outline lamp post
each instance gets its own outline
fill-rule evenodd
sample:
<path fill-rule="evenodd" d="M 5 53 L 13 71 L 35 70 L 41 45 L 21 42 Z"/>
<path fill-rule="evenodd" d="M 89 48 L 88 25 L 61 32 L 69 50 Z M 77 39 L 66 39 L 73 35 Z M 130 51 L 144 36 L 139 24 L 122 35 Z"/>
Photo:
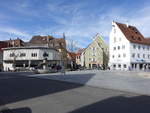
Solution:
<path fill-rule="evenodd" d="M 105 64 L 104 61 L 105 63 L 104 57 L 105 59 L 104 52 L 104 48 L 101 47 L 102 51 L 103 61 L 102 59 L 103 63 L 103 70 L 105 70 L 106 66 L 105 68 Z"/>

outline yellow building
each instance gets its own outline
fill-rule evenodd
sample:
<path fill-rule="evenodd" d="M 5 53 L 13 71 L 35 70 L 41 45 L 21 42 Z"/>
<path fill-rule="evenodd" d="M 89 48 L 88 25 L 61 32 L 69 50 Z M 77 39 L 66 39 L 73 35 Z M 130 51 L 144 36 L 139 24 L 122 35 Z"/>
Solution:
<path fill-rule="evenodd" d="M 93 39 L 92 43 L 88 45 L 88 47 L 82 52 L 81 57 L 81 65 L 87 68 L 100 68 L 104 69 L 107 68 L 108 62 L 108 47 L 107 45 L 99 34 L 97 34 Z"/>

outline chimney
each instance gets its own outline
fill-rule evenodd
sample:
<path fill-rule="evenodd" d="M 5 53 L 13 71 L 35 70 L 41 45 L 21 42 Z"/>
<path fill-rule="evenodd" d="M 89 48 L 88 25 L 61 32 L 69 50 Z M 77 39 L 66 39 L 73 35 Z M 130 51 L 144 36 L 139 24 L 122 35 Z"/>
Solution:
<path fill-rule="evenodd" d="M 129 27 L 129 24 L 127 20 L 126 22 L 126 26 Z"/>
<path fill-rule="evenodd" d="M 113 19 L 112 23 L 112 27 L 115 27 L 115 21 Z"/>

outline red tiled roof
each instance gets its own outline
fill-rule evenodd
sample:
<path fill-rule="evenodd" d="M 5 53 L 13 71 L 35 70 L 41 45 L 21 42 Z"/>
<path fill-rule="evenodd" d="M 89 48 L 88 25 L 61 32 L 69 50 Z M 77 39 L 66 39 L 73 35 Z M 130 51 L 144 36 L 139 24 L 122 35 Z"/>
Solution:
<path fill-rule="evenodd" d="M 150 45 L 150 41 L 148 41 L 149 39 L 144 38 L 144 36 L 140 33 L 136 27 L 128 25 L 130 26 L 125 25 L 127 24 L 117 23 L 119 22 L 115 22 L 120 29 L 123 33 L 127 39 L 128 40 L 132 43 L 144 44 L 145 45 Z"/>
<path fill-rule="evenodd" d="M 80 56 L 82 54 L 80 53 L 76 53 L 76 56 Z"/>
<path fill-rule="evenodd" d="M 4 48 L 8 47 L 8 46 L 7 42 L 3 41 L 0 41 L 0 50 L 1 52 L 3 47 Z"/>
<path fill-rule="evenodd" d="M 49 42 L 49 43 L 53 42 L 51 43 L 56 43 L 65 42 L 64 38 L 55 38 L 52 36 L 42 36 L 38 35 L 40 36 L 33 36 L 31 40 L 30 39 L 29 43 L 38 44 L 42 44 L 40 43 L 45 44 Z"/>
<path fill-rule="evenodd" d="M 68 53 L 72 60 L 75 60 L 76 58 L 76 53 L 72 52 L 68 52 Z"/>
<path fill-rule="evenodd" d="M 35 44 L 39 44 L 43 43 L 44 44 L 53 39 L 55 38 L 51 36 L 43 36 L 37 35 L 39 36 L 33 36 L 32 39 L 28 42 L 31 43 Z"/>

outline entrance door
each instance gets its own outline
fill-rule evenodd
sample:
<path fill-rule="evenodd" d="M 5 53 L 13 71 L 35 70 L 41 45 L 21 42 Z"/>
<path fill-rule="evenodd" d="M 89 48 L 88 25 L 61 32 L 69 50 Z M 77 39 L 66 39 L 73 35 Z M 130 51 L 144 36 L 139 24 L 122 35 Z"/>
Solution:
<path fill-rule="evenodd" d="M 142 70 L 143 66 L 143 64 L 139 64 L 139 69 Z"/>
<path fill-rule="evenodd" d="M 89 68 L 91 68 L 91 64 L 89 64 Z"/>

